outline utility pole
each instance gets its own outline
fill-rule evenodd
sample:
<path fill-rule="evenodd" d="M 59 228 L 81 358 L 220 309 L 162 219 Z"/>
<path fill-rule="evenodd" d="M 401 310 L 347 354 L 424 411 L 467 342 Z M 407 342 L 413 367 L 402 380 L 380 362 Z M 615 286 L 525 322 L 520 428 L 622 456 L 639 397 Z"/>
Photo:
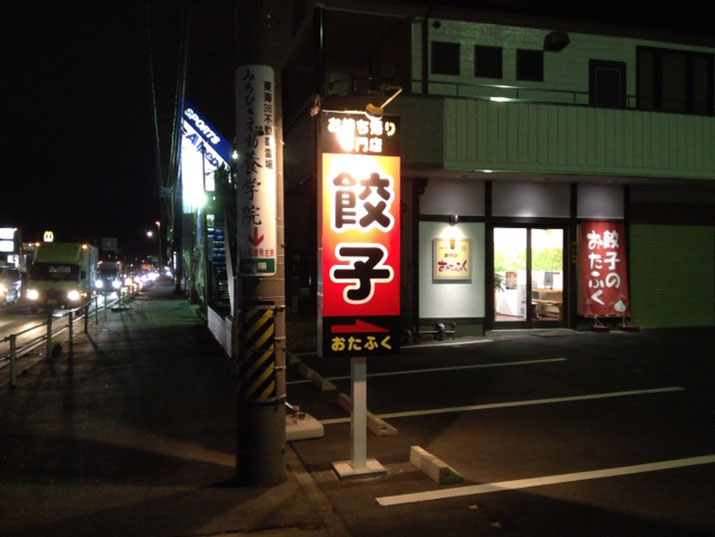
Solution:
<path fill-rule="evenodd" d="M 237 402 L 237 438 L 236 475 L 238 483 L 245 486 L 271 486 L 286 480 L 285 435 L 285 309 L 282 124 L 280 66 L 281 34 L 281 17 L 285 10 L 284 0 L 239 0 L 237 13 L 238 59 L 236 74 L 236 128 L 239 158 L 237 164 L 237 240 L 240 281 L 239 303 L 237 307 L 239 323 L 239 370 Z"/>

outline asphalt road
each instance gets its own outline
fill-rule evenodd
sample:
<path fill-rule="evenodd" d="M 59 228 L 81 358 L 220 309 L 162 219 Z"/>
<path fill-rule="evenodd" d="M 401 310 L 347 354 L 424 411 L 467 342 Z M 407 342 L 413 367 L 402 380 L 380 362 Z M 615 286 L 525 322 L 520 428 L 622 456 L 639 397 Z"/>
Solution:
<path fill-rule="evenodd" d="M 293 447 L 328 501 L 347 524 L 352 535 L 499 535 L 698 536 L 715 535 L 715 398 L 711 387 L 715 372 L 715 330 L 709 329 L 601 333 L 552 331 L 485 338 L 466 345 L 461 339 L 439 345 L 404 349 L 401 357 L 368 361 L 368 409 L 398 429 L 397 436 L 368 436 L 367 453 L 385 466 L 388 476 L 350 482 L 337 480 L 330 463 L 350 458 L 350 425 L 345 412 L 336 404 L 336 391 L 319 391 L 298 376 L 289 375 L 288 400 L 325 423 L 325 438 L 293 442 Z M 463 483 L 439 486 L 409 463 L 409 449 L 417 444 L 462 474 Z M 301 361 L 336 384 L 338 391 L 350 393 L 349 360 L 302 356 Z"/>

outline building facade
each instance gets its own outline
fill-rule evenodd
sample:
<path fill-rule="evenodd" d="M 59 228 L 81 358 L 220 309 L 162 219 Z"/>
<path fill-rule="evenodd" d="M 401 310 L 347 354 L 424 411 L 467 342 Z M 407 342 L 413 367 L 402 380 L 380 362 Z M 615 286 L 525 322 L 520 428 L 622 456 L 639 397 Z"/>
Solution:
<path fill-rule="evenodd" d="M 521 17 L 470 10 L 364 2 L 355 10 L 354 3 L 326 2 L 319 7 L 303 6 L 294 12 L 293 47 L 284 72 L 288 305 L 295 315 L 308 314 L 318 285 L 314 263 L 316 228 L 306 214 L 315 214 L 319 110 L 364 109 L 367 103 L 385 102 L 398 86 L 404 90 L 384 110 L 400 117 L 402 168 L 402 322 L 411 333 L 431 332 L 439 323 L 463 335 L 501 328 L 576 327 L 592 324 L 596 315 L 647 327 L 712 326 L 715 322 L 715 127 L 713 100 L 715 43 L 696 36 L 572 22 L 550 18 Z M 589 251 L 592 223 L 602 222 L 621 250 L 605 262 Z M 592 299 L 598 302 L 617 286 L 626 296 L 613 309 L 594 314 Z M 619 274 L 610 280 L 597 273 L 610 268 Z"/>

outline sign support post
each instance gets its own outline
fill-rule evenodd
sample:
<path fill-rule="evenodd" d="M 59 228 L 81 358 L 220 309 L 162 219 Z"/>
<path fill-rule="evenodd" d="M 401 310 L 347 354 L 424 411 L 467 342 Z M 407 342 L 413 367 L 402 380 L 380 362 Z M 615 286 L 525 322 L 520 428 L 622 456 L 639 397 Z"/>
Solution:
<path fill-rule="evenodd" d="M 318 212 L 319 254 L 318 354 L 322 357 L 351 357 L 351 458 L 347 461 L 332 462 L 332 466 L 340 479 L 386 475 L 386 469 L 375 459 L 367 459 L 367 359 L 399 354 L 400 271 L 400 162 L 398 142 L 399 118 L 392 116 L 375 117 L 359 111 L 322 111 L 320 133 L 321 156 L 318 163 L 321 208 Z"/>
<path fill-rule="evenodd" d="M 348 461 L 332 462 L 333 468 L 341 480 L 353 477 L 362 477 L 384 475 L 387 470 L 375 459 L 367 459 L 366 451 L 367 433 L 367 406 L 366 401 L 367 391 L 366 356 L 351 357 L 351 398 L 352 402 L 351 415 L 351 459 Z"/>

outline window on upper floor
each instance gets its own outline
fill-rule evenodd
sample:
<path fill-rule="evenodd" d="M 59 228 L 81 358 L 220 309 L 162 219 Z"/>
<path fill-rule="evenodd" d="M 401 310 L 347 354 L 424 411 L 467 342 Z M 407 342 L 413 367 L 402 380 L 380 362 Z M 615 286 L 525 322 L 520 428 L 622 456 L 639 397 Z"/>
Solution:
<path fill-rule="evenodd" d="M 516 54 L 516 68 L 517 80 L 532 81 L 544 81 L 543 58 L 543 50 L 521 49 L 517 49 Z"/>
<path fill-rule="evenodd" d="M 477 45 L 474 47 L 475 67 L 474 75 L 478 77 L 495 78 L 501 79 L 503 75 L 502 68 L 502 48 L 493 46 L 483 46 Z"/>
<path fill-rule="evenodd" d="M 679 50 L 639 47 L 637 49 L 637 108 L 648 110 L 659 110 L 668 112 L 700 114 L 704 115 L 713 114 L 713 55 Z"/>
<path fill-rule="evenodd" d="M 626 63 L 611 61 L 591 59 L 589 62 L 589 104 L 593 106 L 617 108 L 622 108 L 626 106 Z"/>
<path fill-rule="evenodd" d="M 460 47 L 459 43 L 433 41 L 431 44 L 431 74 L 454 75 L 460 75 Z"/>

